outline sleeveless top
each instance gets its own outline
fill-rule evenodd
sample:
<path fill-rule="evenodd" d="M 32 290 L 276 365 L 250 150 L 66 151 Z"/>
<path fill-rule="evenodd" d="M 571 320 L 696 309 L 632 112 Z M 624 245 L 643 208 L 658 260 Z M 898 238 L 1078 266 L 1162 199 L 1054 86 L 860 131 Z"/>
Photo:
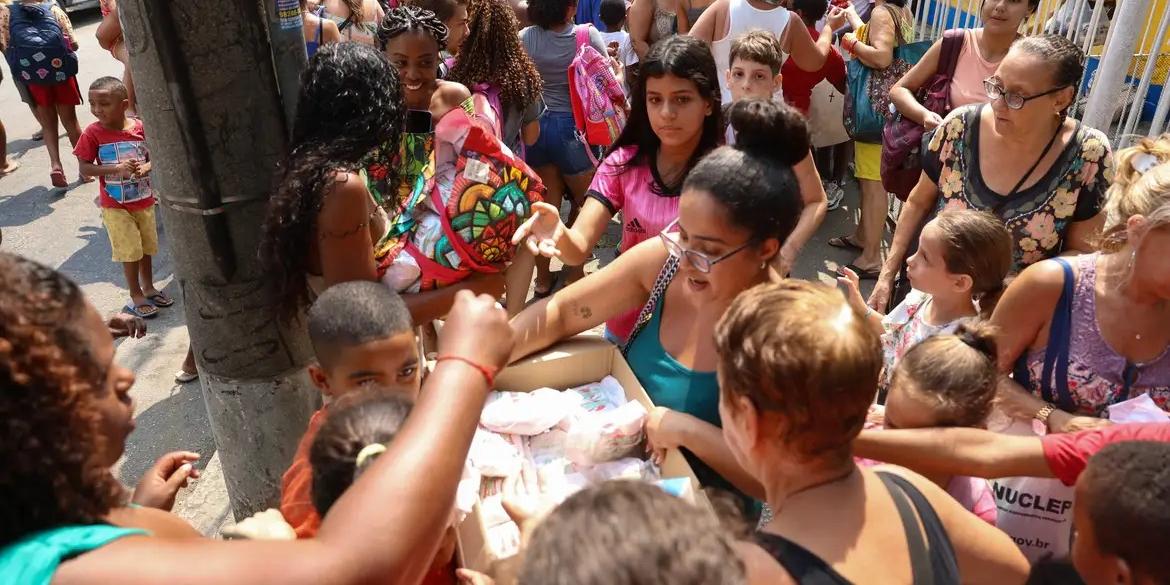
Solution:
<path fill-rule="evenodd" d="M 62 562 L 103 546 L 122 537 L 148 534 L 145 530 L 119 527 L 106 524 L 64 526 L 46 530 L 28 535 L 0 550 L 0 573 L 5 583 L 19 583 L 23 585 L 49 585 L 57 569 Z"/>
<path fill-rule="evenodd" d="M 942 124 L 925 137 L 922 158 L 923 172 L 937 185 L 939 193 L 935 211 L 973 209 L 991 212 L 1005 222 L 1013 240 L 1013 274 L 1039 261 L 1059 255 L 1064 249 L 1064 241 L 1070 224 L 1090 219 L 1099 213 L 1113 174 L 1113 159 L 1108 139 L 1101 132 L 1078 123 L 1073 136 L 1051 165 L 1033 185 L 1007 196 L 994 192 L 986 185 L 980 163 L 981 113 L 986 103 L 957 108 L 947 115 Z"/>
<path fill-rule="evenodd" d="M 656 1 L 654 8 L 652 22 L 648 40 L 651 46 L 660 40 L 676 34 L 677 28 L 677 17 L 676 13 L 665 10 L 659 8 Z"/>
<path fill-rule="evenodd" d="M 317 51 L 322 42 L 323 36 L 323 20 L 319 20 L 318 22 L 316 35 L 314 40 L 310 41 L 305 41 L 307 57 L 311 59 Z"/>
<path fill-rule="evenodd" d="M 964 37 L 963 45 L 957 60 L 953 77 L 950 84 L 950 93 L 951 107 L 956 108 L 972 104 L 988 102 L 989 100 L 983 85 L 984 80 L 995 73 L 1000 61 L 992 62 L 984 59 L 979 48 L 975 30 L 967 30 Z"/>
<path fill-rule="evenodd" d="M 360 42 L 378 48 L 377 35 L 378 28 L 384 14 L 380 7 L 374 14 L 364 14 L 365 20 L 361 22 L 357 22 L 344 17 L 340 17 L 326 12 L 324 16 L 335 22 L 338 26 L 342 41 Z"/>
<path fill-rule="evenodd" d="M 722 91 L 722 103 L 727 104 L 731 103 L 731 93 L 725 76 L 721 73 L 730 69 L 730 55 L 732 42 L 741 34 L 750 30 L 759 29 L 773 33 L 778 38 L 783 38 L 792 14 L 788 9 L 780 6 L 766 10 L 761 10 L 754 7 L 746 0 L 731 0 L 728 4 L 728 32 L 725 37 L 712 43 L 711 48 L 716 64 L 720 86 Z"/>
<path fill-rule="evenodd" d="M 1067 385 L 1075 406 L 1074 414 L 1103 417 L 1109 405 L 1146 394 L 1162 409 L 1170 412 L 1170 345 L 1153 359 L 1144 363 L 1132 363 L 1113 349 L 1101 335 L 1096 310 L 1096 286 L 1098 253 L 1080 255 L 1068 260 L 1076 264 L 1076 277 L 1072 298 L 1072 318 L 1069 331 L 1068 348 Z M 1046 348 L 1030 352 L 1027 359 L 1029 391 L 1040 397 L 1044 364 L 1047 352 Z"/>
<path fill-rule="evenodd" d="M 913 484 L 900 476 L 886 472 L 876 472 L 895 502 L 906 537 L 912 569 L 912 582 L 916 585 L 956 585 L 960 583 L 956 556 L 944 526 L 929 502 Z M 780 535 L 759 531 L 755 535 L 755 541 L 787 571 L 795 582 L 801 585 L 853 585 L 850 581 L 811 551 Z"/>

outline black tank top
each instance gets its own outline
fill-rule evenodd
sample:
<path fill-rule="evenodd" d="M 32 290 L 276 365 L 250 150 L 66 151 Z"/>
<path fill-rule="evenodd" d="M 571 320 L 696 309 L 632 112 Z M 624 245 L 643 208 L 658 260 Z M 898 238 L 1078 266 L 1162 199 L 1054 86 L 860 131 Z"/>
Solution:
<path fill-rule="evenodd" d="M 956 585 L 960 583 L 955 553 L 943 525 L 929 502 L 914 485 L 900 476 L 886 472 L 877 472 L 896 504 L 907 539 L 911 562 L 914 585 Z M 755 534 L 756 543 L 766 551 L 801 585 L 852 585 L 852 583 L 814 553 L 784 537 L 760 531 Z M 923 530 L 919 530 L 917 520 L 921 520 Z M 924 530 L 927 541 L 922 540 Z"/>

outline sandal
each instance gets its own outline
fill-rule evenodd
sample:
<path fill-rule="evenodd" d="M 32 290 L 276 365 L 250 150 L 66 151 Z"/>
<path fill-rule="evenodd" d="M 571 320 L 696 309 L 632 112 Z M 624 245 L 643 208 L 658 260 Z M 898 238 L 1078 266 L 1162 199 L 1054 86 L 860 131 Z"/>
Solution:
<path fill-rule="evenodd" d="M 853 271 L 858 276 L 859 280 L 877 280 L 881 273 L 881 269 L 879 268 L 867 270 L 858 267 L 854 264 L 850 263 L 842 267 Z M 844 275 L 840 268 L 836 271 L 840 275 Z"/>
<path fill-rule="evenodd" d="M 2 177 L 12 173 L 19 169 L 22 164 L 18 161 L 13 159 L 8 161 L 4 167 L 0 167 L 0 177 Z"/>
<path fill-rule="evenodd" d="M 131 301 L 125 305 L 124 310 L 128 313 L 140 318 L 147 319 L 156 317 L 158 313 L 158 309 L 153 305 L 149 303 L 135 306 L 135 302 Z"/>
<path fill-rule="evenodd" d="M 828 245 L 836 248 L 857 251 L 862 251 L 864 248 L 856 243 L 849 235 L 844 235 L 835 237 L 828 240 Z"/>
<path fill-rule="evenodd" d="M 552 274 L 552 281 L 546 290 L 542 291 L 534 287 L 533 292 L 533 299 L 542 299 L 551 295 L 557 288 L 560 283 L 562 273 L 559 271 Z"/>
<path fill-rule="evenodd" d="M 150 303 L 157 307 L 164 308 L 174 305 L 174 300 L 165 295 L 161 292 L 156 292 L 146 295 L 146 297 Z"/>
<path fill-rule="evenodd" d="M 176 383 L 181 384 L 185 384 L 193 381 L 199 378 L 198 372 L 187 372 L 180 369 L 175 375 L 174 379 Z"/>
<path fill-rule="evenodd" d="M 63 170 L 53 170 L 50 175 L 52 185 L 57 188 L 64 188 L 68 187 L 68 182 L 65 174 Z"/>

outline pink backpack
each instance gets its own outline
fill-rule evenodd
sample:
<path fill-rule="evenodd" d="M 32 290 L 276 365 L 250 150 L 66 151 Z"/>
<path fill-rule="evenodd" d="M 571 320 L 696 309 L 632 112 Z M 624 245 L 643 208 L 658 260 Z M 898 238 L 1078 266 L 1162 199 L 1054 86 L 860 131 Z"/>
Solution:
<path fill-rule="evenodd" d="M 589 42 L 590 25 L 580 25 L 575 30 L 577 52 L 568 69 L 571 105 L 579 137 L 586 145 L 607 147 L 613 144 L 624 127 L 629 116 L 629 109 L 624 91 L 610 68 L 609 57 L 598 52 Z"/>

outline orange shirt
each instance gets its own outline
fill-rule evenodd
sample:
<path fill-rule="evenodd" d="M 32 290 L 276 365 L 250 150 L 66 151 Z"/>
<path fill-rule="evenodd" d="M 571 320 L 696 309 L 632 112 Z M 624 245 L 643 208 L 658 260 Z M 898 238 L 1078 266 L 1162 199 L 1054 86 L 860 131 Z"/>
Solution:
<path fill-rule="evenodd" d="M 324 406 L 312 415 L 306 431 L 299 444 L 290 467 L 282 477 L 282 486 L 280 510 L 286 521 L 294 530 L 298 538 L 312 538 L 322 522 L 311 500 L 312 471 L 309 459 L 309 452 L 314 439 L 326 417 L 328 406 Z"/>

